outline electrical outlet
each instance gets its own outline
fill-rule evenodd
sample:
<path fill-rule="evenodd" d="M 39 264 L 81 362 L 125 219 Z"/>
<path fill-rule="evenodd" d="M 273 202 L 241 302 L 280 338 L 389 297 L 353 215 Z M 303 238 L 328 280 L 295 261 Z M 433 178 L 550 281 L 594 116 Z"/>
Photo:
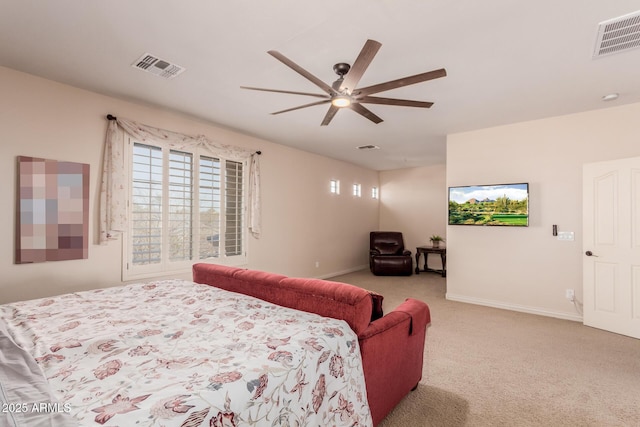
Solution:
<path fill-rule="evenodd" d="M 318 268 L 320 267 L 320 262 L 318 261 L 315 262 L 315 267 Z"/>
<path fill-rule="evenodd" d="M 565 292 L 566 299 L 573 302 L 575 298 L 575 293 L 573 289 L 566 289 L 566 294 Z"/>

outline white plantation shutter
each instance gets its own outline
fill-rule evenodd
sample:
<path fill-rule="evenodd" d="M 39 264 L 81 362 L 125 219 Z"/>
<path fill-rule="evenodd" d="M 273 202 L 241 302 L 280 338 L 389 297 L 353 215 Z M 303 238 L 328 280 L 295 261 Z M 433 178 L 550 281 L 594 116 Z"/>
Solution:
<path fill-rule="evenodd" d="M 193 222 L 192 217 L 193 195 L 193 158 L 192 154 L 171 150 L 169 156 L 168 184 L 169 188 L 168 205 L 168 219 L 169 259 L 172 261 L 192 259 L 193 239 Z"/>
<path fill-rule="evenodd" d="M 242 163 L 237 162 L 227 161 L 225 169 L 225 189 L 226 211 L 225 244 L 225 253 L 227 256 L 232 255 L 241 255 L 243 250 L 243 202 L 243 172 Z"/>
<path fill-rule="evenodd" d="M 133 265 L 159 264 L 161 261 L 162 233 L 162 153 L 159 148 L 140 144 L 136 144 L 133 149 L 132 166 L 131 226 L 131 252 Z"/>
<path fill-rule="evenodd" d="M 125 268 L 125 278 L 148 277 L 155 275 L 189 270 L 193 262 L 212 258 L 221 263 L 239 264 L 246 260 L 244 228 L 246 221 L 245 163 L 201 154 L 198 150 L 173 150 L 147 143 L 132 142 L 131 171 L 131 215 L 128 253 L 130 261 Z"/>
<path fill-rule="evenodd" d="M 200 156 L 199 179 L 199 259 L 219 257 L 220 227 L 221 197 L 221 192 L 220 159 L 204 156 Z"/>

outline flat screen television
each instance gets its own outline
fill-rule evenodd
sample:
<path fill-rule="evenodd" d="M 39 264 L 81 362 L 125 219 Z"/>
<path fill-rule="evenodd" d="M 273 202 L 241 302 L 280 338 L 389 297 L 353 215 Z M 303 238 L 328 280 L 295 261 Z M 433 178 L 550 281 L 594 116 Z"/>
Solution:
<path fill-rule="evenodd" d="M 459 186 L 449 187 L 448 224 L 453 225 L 500 226 L 527 227 L 529 222 L 528 202 L 529 196 L 528 183 L 514 183 L 512 184 Z"/>

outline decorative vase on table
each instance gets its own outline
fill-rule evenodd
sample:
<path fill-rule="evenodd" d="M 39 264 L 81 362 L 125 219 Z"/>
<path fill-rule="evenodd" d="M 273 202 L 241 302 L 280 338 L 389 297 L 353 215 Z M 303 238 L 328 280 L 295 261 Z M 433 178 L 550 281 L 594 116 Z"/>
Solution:
<path fill-rule="evenodd" d="M 441 236 L 437 235 L 432 235 L 430 238 L 431 243 L 433 248 L 439 248 L 440 246 L 440 242 L 443 242 L 444 240 Z"/>

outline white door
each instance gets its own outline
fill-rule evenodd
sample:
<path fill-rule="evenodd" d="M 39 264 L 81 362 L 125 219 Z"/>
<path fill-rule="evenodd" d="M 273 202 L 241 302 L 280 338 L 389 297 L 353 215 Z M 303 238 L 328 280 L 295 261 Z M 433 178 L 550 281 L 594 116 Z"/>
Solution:
<path fill-rule="evenodd" d="M 583 170 L 583 268 L 584 324 L 590 326 L 640 339 L 640 157 L 626 159 L 586 164 Z"/>

